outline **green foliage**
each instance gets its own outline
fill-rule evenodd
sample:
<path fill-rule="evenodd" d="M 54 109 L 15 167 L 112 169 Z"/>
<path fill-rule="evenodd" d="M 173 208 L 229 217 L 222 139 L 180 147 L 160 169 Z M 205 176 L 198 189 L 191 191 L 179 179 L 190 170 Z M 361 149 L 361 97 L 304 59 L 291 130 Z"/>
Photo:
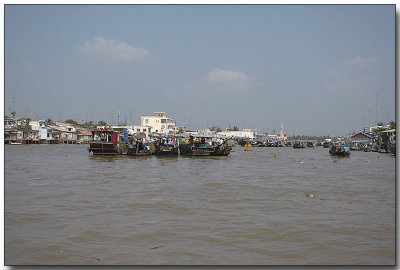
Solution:
<path fill-rule="evenodd" d="M 105 121 L 101 120 L 99 122 L 98 120 L 98 125 L 101 126 L 106 126 L 107 124 Z"/>
<path fill-rule="evenodd" d="M 396 122 L 394 121 L 392 121 L 388 124 L 390 124 L 390 129 L 396 129 Z"/>
<path fill-rule="evenodd" d="M 46 121 L 46 124 L 49 125 L 53 125 L 54 123 L 54 121 L 50 118 L 49 117 Z"/>
<path fill-rule="evenodd" d="M 15 117 L 17 113 L 16 113 L 14 110 L 11 114 L 14 119 Z"/>
<path fill-rule="evenodd" d="M 72 119 L 67 119 L 69 120 L 65 120 L 65 123 L 67 123 L 75 125 L 79 125 L 77 122 Z"/>
<path fill-rule="evenodd" d="M 87 121 L 89 122 L 85 122 L 83 125 L 83 127 L 88 128 L 95 127 L 95 123 L 94 125 L 93 121 Z"/>
<path fill-rule="evenodd" d="M 234 124 L 233 131 L 239 131 L 239 128 L 235 125 Z"/>

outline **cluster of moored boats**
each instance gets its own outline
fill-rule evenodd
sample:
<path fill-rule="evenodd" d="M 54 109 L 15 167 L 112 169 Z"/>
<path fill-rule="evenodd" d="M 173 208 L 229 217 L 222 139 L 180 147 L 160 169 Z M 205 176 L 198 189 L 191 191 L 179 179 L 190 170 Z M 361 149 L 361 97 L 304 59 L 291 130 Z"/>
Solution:
<path fill-rule="evenodd" d="M 183 138 L 175 136 L 160 136 L 149 139 L 142 137 L 127 136 L 128 134 L 122 134 L 118 132 L 109 130 L 97 130 L 92 132 L 92 140 L 89 145 L 89 152 L 91 152 L 95 155 L 117 155 L 140 156 L 158 155 L 159 156 L 176 156 L 180 155 L 195 156 L 225 156 L 229 155 L 233 145 L 228 139 L 216 138 L 212 136 L 196 135 L 191 135 L 187 138 Z"/>

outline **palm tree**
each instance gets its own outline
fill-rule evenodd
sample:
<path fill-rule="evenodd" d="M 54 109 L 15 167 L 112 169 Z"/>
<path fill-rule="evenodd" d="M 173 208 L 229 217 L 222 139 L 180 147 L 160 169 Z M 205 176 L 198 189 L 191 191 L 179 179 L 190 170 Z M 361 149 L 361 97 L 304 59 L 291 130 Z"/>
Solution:
<path fill-rule="evenodd" d="M 13 116 L 14 120 L 17 113 L 14 111 L 10 114 Z"/>

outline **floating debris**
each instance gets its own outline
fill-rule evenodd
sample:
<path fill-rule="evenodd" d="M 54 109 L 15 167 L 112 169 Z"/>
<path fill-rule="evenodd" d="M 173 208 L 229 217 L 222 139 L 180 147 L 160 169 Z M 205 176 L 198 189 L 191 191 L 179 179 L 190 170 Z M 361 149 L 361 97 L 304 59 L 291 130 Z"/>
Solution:
<path fill-rule="evenodd" d="M 306 197 L 315 198 L 319 198 L 317 199 L 325 200 L 323 199 L 319 196 L 312 194 L 307 194 Z"/>
<path fill-rule="evenodd" d="M 23 170 L 23 168 L 16 168 L 16 170 Z"/>
<path fill-rule="evenodd" d="M 153 247 L 151 248 L 152 250 L 164 247 L 163 245 L 159 246 Z"/>
<path fill-rule="evenodd" d="M 298 163 L 303 164 L 305 162 L 301 161 L 298 161 Z"/>
<path fill-rule="evenodd" d="M 335 163 L 339 162 L 335 159 L 332 161 Z"/>
<path fill-rule="evenodd" d="M 273 152 L 274 153 L 271 153 L 272 158 L 273 157 L 276 157 L 280 154 L 277 154 Z"/>
<path fill-rule="evenodd" d="M 164 162 L 162 162 L 161 165 L 165 166 L 167 164 Z"/>
<path fill-rule="evenodd" d="M 371 162 L 369 160 L 365 160 L 364 162 Z"/>

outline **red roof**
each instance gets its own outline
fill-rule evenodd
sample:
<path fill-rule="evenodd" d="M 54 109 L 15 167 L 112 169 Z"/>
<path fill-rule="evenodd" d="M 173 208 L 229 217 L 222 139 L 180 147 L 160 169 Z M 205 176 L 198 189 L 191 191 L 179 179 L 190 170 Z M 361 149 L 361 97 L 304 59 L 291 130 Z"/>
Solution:
<path fill-rule="evenodd" d="M 80 130 L 79 132 L 84 135 L 92 135 L 92 132 L 83 130 Z"/>

